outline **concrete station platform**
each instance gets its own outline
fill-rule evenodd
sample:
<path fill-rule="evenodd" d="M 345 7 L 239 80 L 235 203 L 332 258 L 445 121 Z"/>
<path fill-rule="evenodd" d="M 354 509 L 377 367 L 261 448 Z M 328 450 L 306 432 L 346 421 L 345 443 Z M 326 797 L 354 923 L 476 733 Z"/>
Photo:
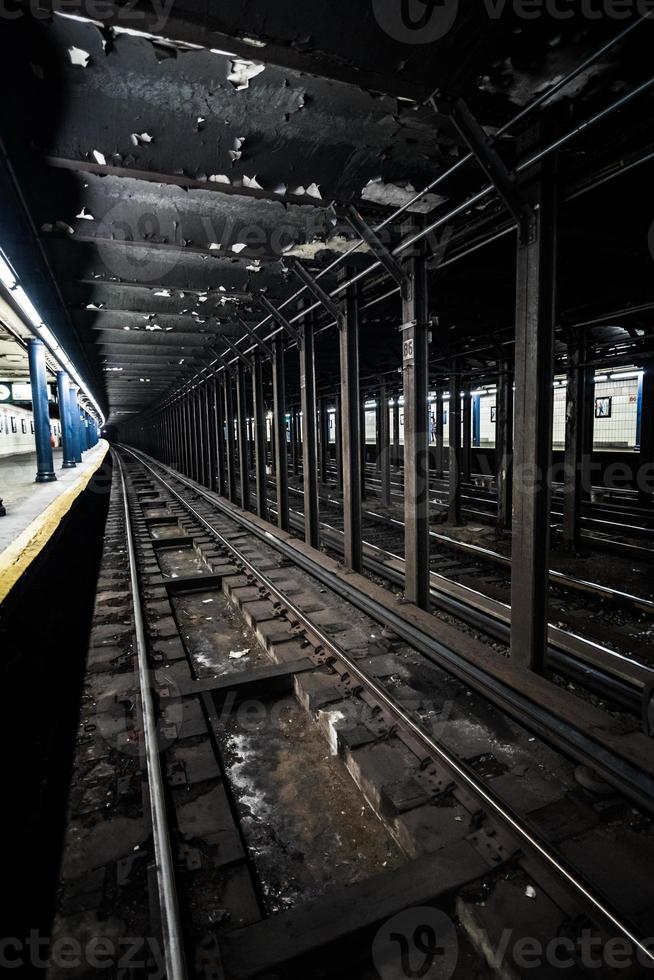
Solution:
<path fill-rule="evenodd" d="M 57 480 L 49 483 L 35 484 L 36 453 L 25 453 L 0 458 L 0 497 L 7 512 L 0 520 L 0 603 L 4 600 L 15 584 L 49 541 L 72 506 L 102 464 L 108 452 L 109 444 L 101 439 L 94 448 L 85 452 L 81 463 L 70 469 L 62 469 L 62 449 L 54 449 L 54 463 Z"/>

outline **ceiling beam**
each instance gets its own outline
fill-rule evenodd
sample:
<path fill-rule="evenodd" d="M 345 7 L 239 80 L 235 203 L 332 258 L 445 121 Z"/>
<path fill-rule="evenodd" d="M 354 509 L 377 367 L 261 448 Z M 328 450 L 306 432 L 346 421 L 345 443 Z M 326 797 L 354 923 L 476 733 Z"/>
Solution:
<path fill-rule="evenodd" d="M 181 254 L 210 256 L 214 258 L 242 258 L 254 260 L 264 263 L 272 263 L 279 262 L 286 253 L 264 253 L 260 251 L 250 249 L 246 247 L 238 252 L 184 244 L 171 242 L 156 242 L 148 240 L 134 240 L 111 238 L 99 235 L 83 235 L 76 233 L 72 235 L 59 231 L 42 233 L 40 237 L 43 242 L 54 241 L 63 242 L 69 245 L 99 245 L 103 248 L 112 247 L 139 249 L 146 252 L 176 252 Z M 139 283 L 136 285 L 149 286 L 149 284 Z M 325 250 L 329 251 L 329 246 L 325 243 Z M 203 293 L 202 289 L 196 292 Z"/>
<path fill-rule="evenodd" d="M 248 60 L 264 61 L 268 65 L 286 68 L 330 81 L 339 81 L 364 90 L 372 90 L 418 102 L 424 102 L 430 93 L 426 87 L 404 77 L 390 66 L 388 76 L 375 71 L 364 70 L 317 50 L 303 50 L 302 46 L 268 38 L 263 39 L 261 48 L 227 31 L 217 16 L 218 7 L 214 7 L 211 13 L 190 11 L 181 13 L 172 6 L 165 17 L 150 3 L 143 0 L 131 0 L 130 4 L 120 6 L 107 0 L 102 5 L 93 5 L 93 23 L 101 23 L 106 27 L 129 27 L 136 32 L 160 38 L 162 42 L 183 44 L 218 51 L 222 54 Z M 90 20 L 86 0 L 66 0 L 65 11 L 68 16 L 74 15 L 84 20 Z M 57 0 L 39 0 L 37 10 L 56 12 L 59 7 Z M 445 115 L 436 125 L 450 128 L 451 124 Z"/>
<path fill-rule="evenodd" d="M 200 180 L 190 177 L 109 165 L 101 165 L 89 160 L 63 158 L 50 156 L 44 158 L 50 167 L 81 173 L 91 173 L 103 176 L 112 176 L 175 186 L 186 190 L 190 189 L 253 199 L 327 210 L 331 202 L 311 196 L 288 193 L 280 194 L 260 188 L 255 188 L 208 180 Z"/>

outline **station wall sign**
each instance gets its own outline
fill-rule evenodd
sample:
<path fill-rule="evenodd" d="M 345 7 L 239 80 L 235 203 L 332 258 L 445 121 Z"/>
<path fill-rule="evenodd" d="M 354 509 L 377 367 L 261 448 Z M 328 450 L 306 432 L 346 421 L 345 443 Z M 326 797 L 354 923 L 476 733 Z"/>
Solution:
<path fill-rule="evenodd" d="M 31 402 L 32 398 L 31 389 L 31 384 L 28 382 L 23 382 L 4 380 L 0 380 L 0 403 L 21 402 Z M 53 386 L 49 384 L 47 386 L 49 401 L 54 401 L 54 397 Z"/>

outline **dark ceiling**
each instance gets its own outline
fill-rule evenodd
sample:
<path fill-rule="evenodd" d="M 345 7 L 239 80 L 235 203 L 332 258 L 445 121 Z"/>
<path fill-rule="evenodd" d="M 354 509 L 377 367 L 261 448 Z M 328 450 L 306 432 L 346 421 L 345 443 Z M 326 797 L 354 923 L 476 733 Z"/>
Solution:
<path fill-rule="evenodd" d="M 289 263 L 296 257 L 313 275 L 358 240 L 340 210 L 353 203 L 370 224 L 381 222 L 467 152 L 449 117 L 450 100 L 462 95 L 490 136 L 534 97 L 631 23 L 615 19 L 522 20 L 514 10 L 494 19 L 480 0 L 439 5 L 438 37 L 424 44 L 397 34 L 397 5 L 388 1 L 281 4 L 266 0 L 217 3 L 215 13 L 175 0 L 171 7 L 131 4 L 96 24 L 59 15 L 9 20 L 0 33 L 0 75 L 13 96 L 2 108 L 4 155 L 0 183 L 0 240 L 62 341 L 83 363 L 111 422 L 151 408 L 227 345 L 220 337 L 243 338 L 239 317 L 254 326 L 264 319 L 258 292 L 277 305 L 299 288 Z M 619 175 L 651 150 L 652 88 L 566 145 L 560 159 L 563 193 L 560 304 L 562 325 L 613 314 L 597 326 L 597 341 L 637 342 L 648 351 L 649 311 L 624 313 L 624 307 L 653 302 L 649 247 L 651 161 Z M 430 235 L 430 304 L 438 323 L 432 343 L 433 373 L 446 372 L 449 353 L 466 350 L 469 372 L 492 371 L 501 343 L 511 343 L 515 242 L 507 212 L 493 195 Z M 654 27 L 647 23 L 610 51 L 498 145 L 510 167 L 522 157 L 535 119 L 564 133 L 649 78 Z M 362 280 L 361 373 L 369 379 L 399 366 L 399 301 L 391 281 L 375 272 Z M 483 186 L 486 180 L 473 162 L 418 202 L 401 221 L 433 221 Z M 339 369 L 333 331 L 319 335 L 317 364 L 320 386 L 334 385 Z M 346 260 L 360 269 L 373 263 L 366 247 Z M 398 221 L 387 228 L 389 244 L 398 243 L 407 227 Z M 331 271 L 320 281 L 331 290 L 337 282 Z M 86 17 L 90 12 L 68 2 L 65 9 Z"/>

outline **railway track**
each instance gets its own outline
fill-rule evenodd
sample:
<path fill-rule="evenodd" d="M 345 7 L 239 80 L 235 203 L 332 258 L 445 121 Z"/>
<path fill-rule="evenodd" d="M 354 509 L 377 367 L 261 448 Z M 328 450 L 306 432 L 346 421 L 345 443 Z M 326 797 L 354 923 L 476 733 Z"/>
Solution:
<path fill-rule="evenodd" d="M 637 492 L 593 486 L 590 490 L 590 499 L 582 501 L 582 521 L 619 524 L 622 519 L 625 529 L 633 529 L 651 534 L 654 530 L 654 525 L 651 510 L 640 505 Z M 479 507 L 494 511 L 497 505 L 497 495 L 493 486 L 496 478 L 490 474 L 472 473 L 469 482 L 463 484 L 462 498 Z M 432 476 L 430 482 L 435 502 L 442 502 L 448 491 L 447 478 Z M 562 517 L 560 509 L 563 499 L 563 485 L 555 480 L 552 485 L 552 517 Z M 366 463 L 366 485 L 371 485 L 376 493 L 382 483 L 375 463 Z M 391 489 L 398 497 L 402 493 L 404 484 L 403 467 L 397 468 L 393 467 L 391 473 Z M 335 478 L 335 467 L 331 464 L 327 469 Z"/>
<path fill-rule="evenodd" d="M 600 500 L 584 502 L 581 515 L 582 541 L 589 546 L 647 560 L 654 558 L 654 548 L 646 544 L 636 543 L 654 539 L 654 522 L 650 511 L 639 506 L 636 498 L 623 494 L 624 500 L 615 504 L 609 501 Z M 462 492 L 462 513 L 466 518 L 488 524 L 495 524 L 497 501 L 495 493 L 486 489 L 466 484 Z M 434 512 L 447 507 L 448 493 L 446 481 L 432 477 L 430 481 L 430 503 Z M 381 495 L 381 481 L 374 464 L 368 463 L 366 467 L 365 494 L 376 497 Z M 560 508 L 562 500 L 560 491 L 555 488 L 552 505 L 552 528 L 555 534 L 561 530 L 562 512 Z M 400 505 L 403 499 L 403 480 L 401 472 L 393 471 L 391 478 L 391 500 Z M 328 467 L 328 476 L 333 485 L 337 487 L 335 466 L 331 463 Z M 601 496 L 601 488 L 595 488 L 595 495 Z M 298 468 L 298 475 L 302 473 L 301 463 Z M 477 479 L 485 479 L 482 474 Z"/>
<path fill-rule="evenodd" d="M 641 718 L 645 731 L 651 730 L 650 707 L 654 669 L 651 660 L 651 618 L 654 613 L 654 603 L 645 598 L 613 591 L 604 586 L 554 571 L 550 572 L 552 586 L 551 609 L 558 622 L 550 623 L 548 656 L 549 668 L 576 686 L 631 712 Z M 475 545 L 460 542 L 432 530 L 431 579 L 431 602 L 434 609 L 443 611 L 495 641 L 508 646 L 510 636 L 510 559 Z M 401 587 L 404 581 L 403 542 L 404 525 L 399 519 L 367 509 L 364 513 L 364 568 L 372 575 Z M 321 521 L 322 546 L 342 555 L 342 513 L 340 501 L 332 497 L 321 497 L 325 520 Z M 304 536 L 303 510 L 294 508 L 291 514 L 291 529 L 300 536 Z M 290 487 L 302 508 L 303 492 L 297 488 Z M 275 501 L 271 500 L 268 505 L 275 514 Z M 496 564 L 503 570 L 498 575 Z"/>
<path fill-rule="evenodd" d="M 184 898 L 180 914 L 188 973 L 200 943 L 208 976 L 368 976 L 367 969 L 380 967 L 372 935 L 406 907 L 439 906 L 468 965 L 461 976 L 490 976 L 481 954 L 494 941 L 498 915 L 524 935 L 546 943 L 566 935 L 576 976 L 586 975 L 581 942 L 584 929 L 601 945 L 617 936 L 628 944 L 636 971 L 654 962 L 644 937 L 644 901 L 654 901 L 642 848 L 652 847 L 649 811 L 654 813 L 654 783 L 643 736 L 619 733 L 587 705 L 577 710 L 577 729 L 538 694 L 543 681 L 534 677 L 529 699 L 515 688 L 508 699 L 504 675 L 482 677 L 467 641 L 468 662 L 452 641 L 456 632 L 444 626 L 431 636 L 419 611 L 410 614 L 380 589 L 360 587 L 357 576 L 346 576 L 330 558 L 317 555 L 153 460 L 120 448 L 127 479 L 127 518 L 137 539 L 130 553 L 145 612 L 146 641 L 155 655 L 156 702 L 166 725 L 175 707 L 200 698 L 205 724 L 193 726 L 192 747 L 182 734 L 165 750 L 163 770 L 169 782 L 180 770 L 171 765 L 171 753 L 187 760 L 183 778 L 167 786 L 168 836 L 178 894 Z M 364 877 L 309 894 L 299 888 L 284 905 L 283 889 L 270 889 L 260 819 L 243 815 L 243 762 L 229 763 L 231 713 L 218 708 L 256 693 L 267 706 L 292 692 L 307 711 L 309 730 L 322 730 L 389 835 L 388 869 L 372 868 L 366 855 L 360 862 Z M 235 863 L 213 868 L 211 882 L 225 905 L 224 868 L 245 867 L 257 906 L 245 924 L 229 911 L 210 927 L 189 899 L 193 875 L 203 871 L 180 859 L 180 805 L 198 745 L 205 747 L 204 776 L 211 770 L 205 751 L 209 744 L 243 853 Z M 260 645 L 235 661 L 206 644 L 227 628 L 223 622 Z M 612 790 L 579 767 L 589 749 Z M 219 600 L 243 617 L 238 625 L 227 615 L 202 615 Z M 516 948 L 511 944 L 501 969 L 515 969 Z M 616 845 L 608 856 L 612 874 L 606 879 L 607 834 Z M 272 749 L 263 721 L 268 753 L 261 766 L 270 771 Z M 273 807 L 263 822 L 277 819 Z M 245 786 L 251 805 L 253 786 Z"/>

